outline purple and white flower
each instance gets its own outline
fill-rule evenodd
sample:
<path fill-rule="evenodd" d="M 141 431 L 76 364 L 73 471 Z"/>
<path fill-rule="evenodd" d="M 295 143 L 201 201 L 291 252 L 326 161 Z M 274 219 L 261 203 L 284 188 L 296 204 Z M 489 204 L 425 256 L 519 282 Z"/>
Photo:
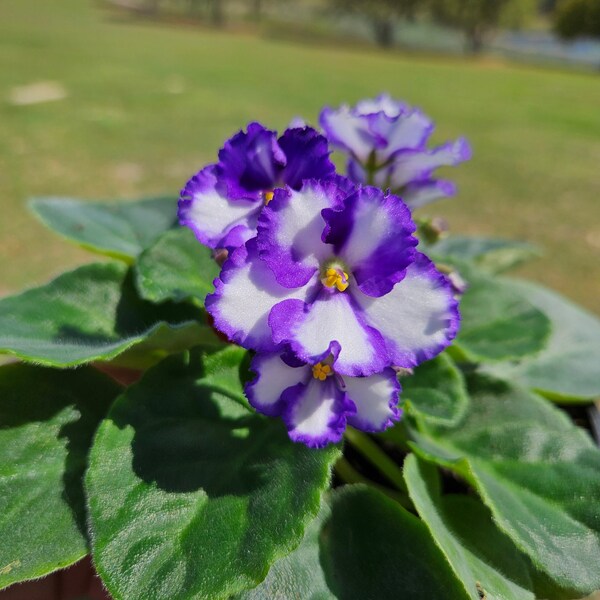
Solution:
<path fill-rule="evenodd" d="M 440 198 L 455 195 L 456 186 L 450 181 L 433 179 L 433 172 L 440 166 L 455 166 L 471 157 L 470 145 L 462 138 L 432 149 L 427 149 L 427 142 L 434 129 L 434 123 L 419 110 L 393 99 L 388 94 L 383 94 L 374 99 L 360 101 L 353 107 L 343 105 L 337 109 L 325 108 L 320 114 L 320 124 L 331 143 L 349 154 L 348 176 L 356 182 L 373 184 L 385 189 L 389 188 L 402 197 L 409 206 L 414 209 Z"/>
<path fill-rule="evenodd" d="M 262 208 L 272 199 L 274 189 L 286 185 L 296 190 L 301 187 L 303 180 L 312 178 L 325 179 L 334 175 L 335 168 L 329 157 L 327 140 L 315 130 L 306 126 L 287 129 L 281 137 L 257 123 L 250 123 L 245 131 L 240 131 L 226 142 L 219 153 L 219 161 L 204 168 L 188 181 L 181 193 L 178 213 L 180 224 L 191 228 L 200 242 L 211 248 L 236 248 L 256 235 L 257 220 Z"/>
<path fill-rule="evenodd" d="M 347 425 L 369 432 L 381 432 L 401 418 L 401 411 L 398 406 L 400 387 L 395 371 L 388 367 L 380 373 L 365 377 L 341 376 L 336 369 L 336 362 L 341 349 L 337 342 L 332 342 L 324 355 L 310 364 L 300 361 L 289 352 L 262 354 L 256 354 L 250 367 L 256 374 L 256 378 L 246 385 L 246 394 L 252 406 L 258 411 L 269 416 L 281 416 L 292 440 L 316 448 L 340 441 Z"/>
<path fill-rule="evenodd" d="M 333 341 L 339 346 L 335 369 L 339 375 L 353 377 L 373 375 L 392 365 L 411 368 L 436 355 L 449 345 L 458 330 L 459 314 L 451 285 L 426 256 L 416 251 L 415 226 L 409 209 L 398 197 L 373 187 L 351 189 L 341 181 L 306 181 L 300 190 L 289 188 L 276 190 L 273 199 L 258 217 L 257 237 L 233 252 L 215 283 L 216 291 L 207 297 L 206 307 L 218 328 L 239 345 L 261 352 L 277 352 L 287 346 L 303 363 L 314 364 L 328 352 Z"/>

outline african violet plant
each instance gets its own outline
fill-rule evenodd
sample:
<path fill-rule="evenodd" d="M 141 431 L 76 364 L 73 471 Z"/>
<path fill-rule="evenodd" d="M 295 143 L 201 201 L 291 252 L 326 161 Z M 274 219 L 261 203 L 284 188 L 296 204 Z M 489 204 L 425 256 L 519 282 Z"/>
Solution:
<path fill-rule="evenodd" d="M 600 322 L 571 303 L 540 286 L 503 276 L 503 272 L 536 253 L 528 244 L 440 234 L 433 219 L 414 219 L 412 209 L 455 192 L 452 183 L 433 179 L 436 168 L 468 160 L 471 150 L 463 139 L 431 149 L 427 144 L 434 125 L 422 112 L 384 96 L 321 112 L 322 133 L 297 122 L 280 136 L 255 122 L 223 144 L 217 163 L 206 166 L 185 185 L 179 201 L 160 198 L 120 204 L 44 198 L 31 204 L 39 219 L 62 236 L 113 260 L 82 266 L 43 286 L 0 301 L 0 348 L 20 361 L 0 367 L 0 587 L 46 575 L 91 554 L 99 576 L 113 598 L 126 600 L 223 599 L 575 599 L 600 588 L 600 451 L 590 436 L 556 405 L 588 404 L 600 394 Z M 329 155 L 333 147 L 347 154 L 346 176 L 337 173 Z"/>

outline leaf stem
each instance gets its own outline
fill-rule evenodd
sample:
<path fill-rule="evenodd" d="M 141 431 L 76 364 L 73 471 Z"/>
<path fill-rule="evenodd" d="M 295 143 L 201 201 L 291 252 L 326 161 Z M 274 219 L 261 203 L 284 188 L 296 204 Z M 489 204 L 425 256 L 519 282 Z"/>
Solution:
<path fill-rule="evenodd" d="M 406 493 L 407 489 L 404 479 L 402 470 L 393 459 L 388 456 L 369 436 L 357 430 L 350 428 L 346 429 L 345 436 L 349 443 L 357 450 L 374 466 L 398 489 Z"/>

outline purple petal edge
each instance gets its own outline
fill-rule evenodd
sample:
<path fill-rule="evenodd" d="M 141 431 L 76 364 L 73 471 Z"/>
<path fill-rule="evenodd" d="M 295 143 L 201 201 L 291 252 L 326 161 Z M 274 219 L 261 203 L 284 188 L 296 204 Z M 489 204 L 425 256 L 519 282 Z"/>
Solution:
<path fill-rule="evenodd" d="M 287 129 L 279 139 L 278 142 L 286 157 L 286 164 L 283 170 L 282 177 L 284 183 L 294 189 L 300 189 L 304 180 L 311 179 L 327 179 L 335 174 L 335 166 L 329 158 L 330 153 L 327 139 L 313 128 L 307 127 Z"/>
<path fill-rule="evenodd" d="M 231 253 L 221 269 L 220 276 L 213 281 L 215 291 L 207 296 L 205 302 L 205 308 L 207 312 L 213 319 L 215 328 L 222 333 L 232 342 L 246 348 L 261 352 L 273 352 L 280 347 L 271 340 L 266 342 L 251 332 L 245 332 L 231 325 L 219 312 L 218 303 L 226 285 L 235 270 L 244 266 L 248 260 L 250 253 L 256 258 L 255 237 L 245 244 L 237 248 Z"/>
<path fill-rule="evenodd" d="M 261 123 L 253 122 L 247 125 L 246 131 L 241 130 L 227 141 L 219 152 L 219 159 L 217 177 L 226 186 L 228 198 L 249 198 L 256 199 L 258 193 L 272 189 L 278 180 L 280 175 L 286 164 L 286 158 L 284 152 L 278 145 L 276 132 L 265 128 Z"/>
<path fill-rule="evenodd" d="M 460 328 L 460 324 L 461 320 L 458 301 L 454 296 L 454 291 L 453 286 L 449 279 L 437 269 L 434 263 L 425 255 L 421 253 L 417 253 L 415 262 L 426 269 L 428 277 L 437 282 L 439 287 L 447 288 L 448 296 L 448 324 L 445 331 L 445 340 L 441 343 L 432 347 L 419 350 L 416 354 L 415 359 L 407 360 L 395 360 L 392 356 L 392 365 L 406 368 L 413 368 L 426 361 L 435 357 L 445 350 L 452 342 L 456 337 Z"/>
<path fill-rule="evenodd" d="M 389 378 L 393 383 L 393 391 L 389 399 L 388 404 L 391 414 L 387 420 L 378 427 L 374 426 L 367 420 L 359 417 L 358 412 L 348 418 L 348 425 L 365 432 L 370 433 L 380 433 L 392 426 L 402 418 L 403 410 L 399 405 L 400 395 L 402 388 L 395 371 L 390 368 L 386 368 L 381 373 Z"/>
<path fill-rule="evenodd" d="M 345 393 L 338 389 L 332 381 L 320 383 L 323 388 L 327 387 L 332 388 L 336 398 L 331 418 L 327 425 L 328 431 L 320 436 L 312 436 L 305 433 L 294 433 L 293 414 L 294 408 L 308 390 L 309 385 L 301 383 L 285 390 L 281 397 L 284 405 L 282 418 L 288 430 L 288 435 L 292 441 L 303 444 L 310 448 L 316 449 L 323 448 L 332 443 L 338 443 L 342 438 L 346 427 L 347 415 L 354 411 L 354 405 L 348 401 Z"/>

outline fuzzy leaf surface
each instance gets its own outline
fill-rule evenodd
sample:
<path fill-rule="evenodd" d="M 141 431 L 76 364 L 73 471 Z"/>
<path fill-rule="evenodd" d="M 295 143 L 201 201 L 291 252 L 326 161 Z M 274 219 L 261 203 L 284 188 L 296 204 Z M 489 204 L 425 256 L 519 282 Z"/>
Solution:
<path fill-rule="evenodd" d="M 190 305 L 165 304 L 160 306 L 141 300 L 134 288 L 131 275 L 126 265 L 116 262 L 87 265 L 61 275 L 46 285 L 0 300 L 0 352 L 8 353 L 28 361 L 50 366 L 67 367 L 97 360 L 110 360 L 128 351 L 123 360 L 122 365 L 135 366 L 148 360 L 148 355 L 163 355 L 202 343 L 216 347 L 222 345 L 210 327 L 197 321 L 202 317 L 199 309 Z"/>
<path fill-rule="evenodd" d="M 492 362 L 504 360 L 512 360 L 539 353 L 546 345 L 551 329 L 550 319 L 524 296 L 509 280 L 493 277 L 466 263 L 455 261 L 454 265 L 460 274 L 467 281 L 468 286 L 460 301 L 461 325 L 455 344 L 472 362 Z"/>
<path fill-rule="evenodd" d="M 43 224 L 64 238 L 88 250 L 132 263 L 137 255 L 152 244 L 160 234 L 176 224 L 177 202 L 176 198 L 152 198 L 130 201 L 93 202 L 69 198 L 37 198 L 29 203 L 30 208 Z"/>
<path fill-rule="evenodd" d="M 318 515 L 307 527 L 305 535 L 301 543 L 292 553 L 276 562 L 271 568 L 267 577 L 259 586 L 236 595 L 232 600 L 260 600 L 273 599 L 316 600 L 335 600 L 336 596 L 331 592 L 327 584 L 321 563 L 319 541 L 323 525 L 329 517 L 331 512 L 328 503 L 324 502 Z"/>
<path fill-rule="evenodd" d="M 449 257 L 464 261 L 470 261 L 483 271 L 494 274 L 501 273 L 517 266 L 529 260 L 539 257 L 541 253 L 538 248 L 526 242 L 473 236 L 450 235 L 436 243 L 431 249 L 436 255 Z"/>
<path fill-rule="evenodd" d="M 515 381 L 527 387 L 534 389 L 546 397 L 563 402 L 585 402 L 600 396 L 600 319 L 556 293 L 533 283 L 513 279 L 510 283 L 516 289 L 534 305 L 552 320 L 552 331 L 548 344 L 540 354 L 515 363 L 505 363 L 486 366 L 486 370 L 510 381 Z"/>
<path fill-rule="evenodd" d="M 84 496 L 82 482 L 88 451 L 96 428 L 121 388 L 105 376 L 88 367 L 76 370 L 60 371 L 20 364 L 9 364 L 0 369 L 0 589 L 13 583 L 39 577 L 73 564 L 88 553 Z"/>
<path fill-rule="evenodd" d="M 457 421 L 462 417 L 468 405 L 468 396 L 462 374 L 446 352 L 433 359 L 423 363 L 415 369 L 414 374 L 400 378 L 402 389 L 401 399 L 405 404 L 410 403 L 412 410 L 417 411 L 425 418 L 433 422 L 445 423 L 449 424 Z"/>
<path fill-rule="evenodd" d="M 363 485 L 346 486 L 333 495 L 331 506 L 331 516 L 321 533 L 321 548 L 322 562 L 328 586 L 339 600 L 402 598 L 414 600 L 429 600 L 436 598 L 468 599 L 467 595 L 432 539 L 423 522 L 377 490 Z"/>
<path fill-rule="evenodd" d="M 429 529 L 436 543 L 444 554 L 472 600 L 480 600 L 482 591 L 489 600 L 535 600 L 532 581 L 529 572 L 529 562 L 517 549 L 508 537 L 497 529 L 487 508 L 474 498 L 464 495 L 452 494 L 441 496 L 439 478 L 436 468 L 410 454 L 404 464 L 404 473 L 410 496 L 421 517 Z"/>
<path fill-rule="evenodd" d="M 172 600 L 209 598 L 217 600 L 258 585 L 267 575 L 270 566 L 300 545 L 306 526 L 318 512 L 323 492 L 329 484 L 331 466 L 340 454 L 337 446 L 318 451 L 291 442 L 281 422 L 251 413 L 241 401 L 245 351 L 234 347 L 226 349 L 227 361 L 189 353 L 165 359 L 116 401 L 107 419 L 101 425 L 92 450 L 86 482 L 92 534 L 94 562 L 104 582 L 115 599 L 168 598 Z"/>
<path fill-rule="evenodd" d="M 142 297 L 153 302 L 163 302 L 169 300 L 180 301 L 193 298 L 203 305 L 206 295 L 214 291 L 213 281 L 219 274 L 220 268 L 212 257 L 211 250 L 199 243 L 189 228 L 177 228 L 166 232 L 150 247 L 142 253 L 135 267 L 137 289 Z"/>
<path fill-rule="evenodd" d="M 455 471 L 472 485 L 492 512 L 495 522 L 553 583 L 552 598 L 576 598 L 600 588 L 600 506 L 596 499 L 600 496 L 600 451 L 585 432 L 573 424 L 564 413 L 541 398 L 506 382 L 473 372 L 467 378 L 470 401 L 470 409 L 459 423 L 453 426 L 434 425 L 416 416 L 405 421 L 415 451 L 423 458 Z"/>

